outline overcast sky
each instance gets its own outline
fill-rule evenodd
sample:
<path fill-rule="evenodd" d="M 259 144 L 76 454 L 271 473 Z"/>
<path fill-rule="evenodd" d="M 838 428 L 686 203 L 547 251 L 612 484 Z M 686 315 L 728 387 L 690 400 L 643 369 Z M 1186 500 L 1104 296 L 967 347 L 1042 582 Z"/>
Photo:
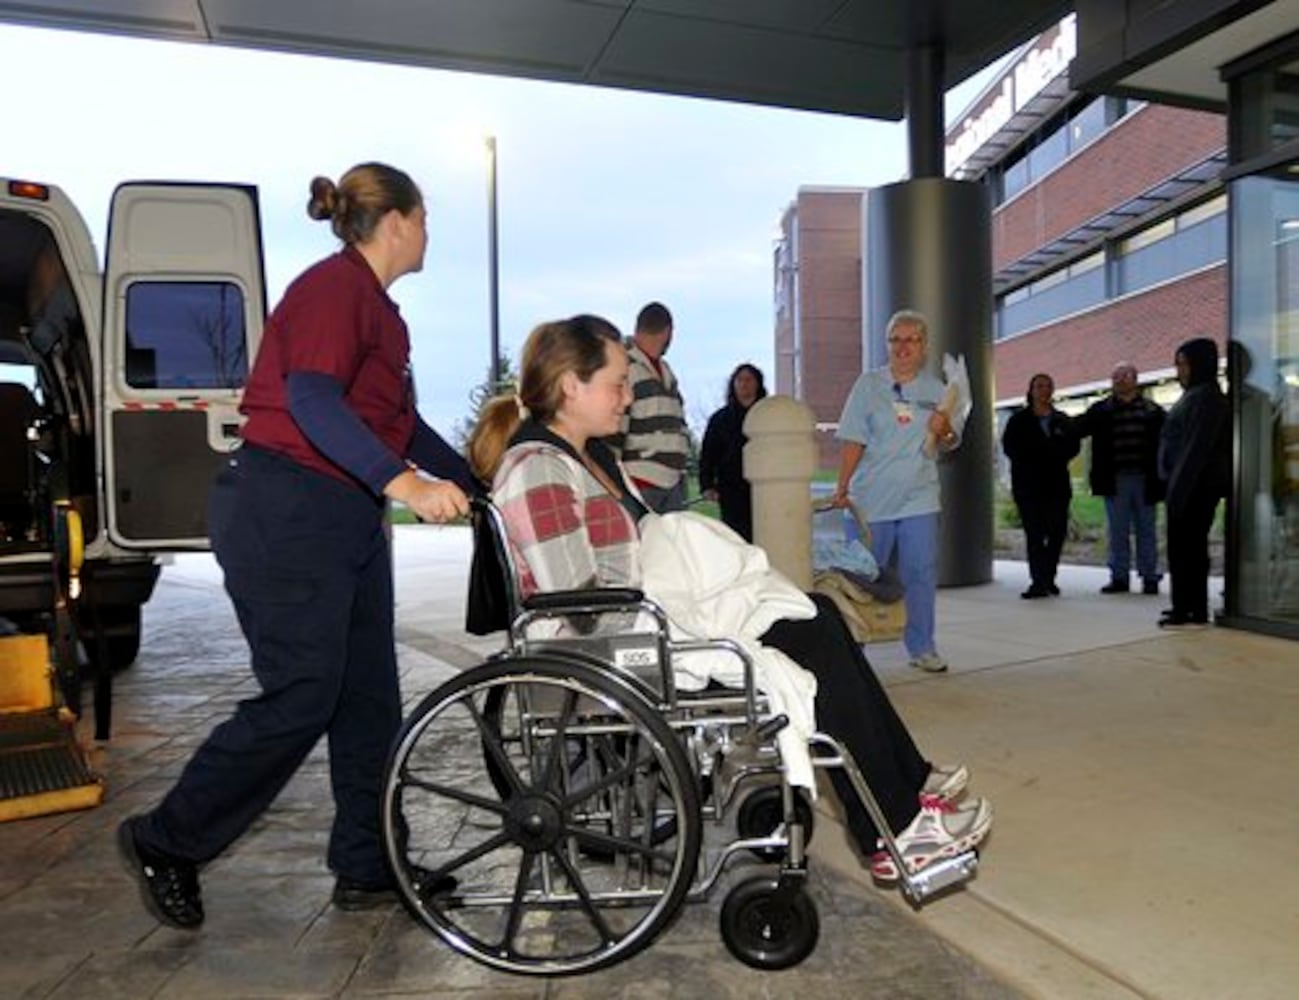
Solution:
<path fill-rule="evenodd" d="M 875 186 L 903 179 L 907 170 L 903 125 L 726 103 L 321 58 L 0 26 L 0 77 L 6 102 L 0 175 L 58 184 L 83 211 L 101 254 L 108 201 L 116 184 L 127 179 L 223 180 L 257 184 L 260 192 L 270 304 L 297 273 L 336 246 L 326 224 L 309 221 L 304 211 L 309 179 L 320 172 L 335 178 L 359 160 L 381 159 L 409 171 L 423 188 L 430 211 L 430 248 L 423 273 L 402 278 L 392 290 L 410 327 L 421 411 L 444 433 L 469 411 L 469 390 L 485 378 L 489 357 L 487 206 L 484 134 L 497 136 L 501 339 L 511 357 L 536 322 L 582 312 L 600 313 L 629 333 L 637 309 L 652 298 L 665 302 L 676 316 L 676 334 L 669 358 L 681 378 L 692 423 L 699 425 L 723 399 L 726 377 L 739 361 L 752 361 L 772 377 L 772 250 L 780 216 L 802 185 Z M 974 95 L 982 76 L 948 96 L 949 111 L 959 111 Z"/>

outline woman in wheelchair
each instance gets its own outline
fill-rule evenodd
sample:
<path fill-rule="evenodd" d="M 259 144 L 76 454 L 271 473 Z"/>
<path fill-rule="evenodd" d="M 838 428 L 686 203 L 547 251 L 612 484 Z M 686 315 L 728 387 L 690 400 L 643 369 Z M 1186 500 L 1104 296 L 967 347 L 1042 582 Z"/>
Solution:
<path fill-rule="evenodd" d="M 649 513 L 602 438 L 616 432 L 631 398 L 627 383 L 628 358 L 616 327 L 597 316 L 579 316 L 538 326 L 524 344 L 518 395 L 494 399 L 484 410 L 469 444 L 471 464 L 482 481 L 491 481 L 518 571 L 520 595 L 592 587 L 640 587 L 640 520 Z M 845 745 L 880 803 L 909 870 L 968 851 L 987 835 L 992 811 L 985 799 L 962 799 L 969 774 L 964 766 L 934 767 L 922 756 L 832 602 L 815 595 L 815 618 L 777 621 L 761 638 L 762 645 L 780 650 L 816 678 L 815 712 L 818 727 Z M 833 768 L 829 774 L 845 811 L 848 826 L 877 880 L 890 883 L 899 877 L 891 856 L 879 849 L 878 832 L 842 770 Z"/>

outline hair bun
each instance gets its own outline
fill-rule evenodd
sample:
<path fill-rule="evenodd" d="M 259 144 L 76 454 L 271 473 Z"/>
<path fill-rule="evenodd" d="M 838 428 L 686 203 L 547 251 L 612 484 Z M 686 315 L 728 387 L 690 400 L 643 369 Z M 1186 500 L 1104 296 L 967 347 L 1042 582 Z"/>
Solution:
<path fill-rule="evenodd" d="M 339 202 L 339 192 L 335 184 L 329 177 L 317 176 L 310 182 L 310 198 L 307 208 L 307 214 L 313 219 L 321 221 L 332 219 L 337 211 Z"/>

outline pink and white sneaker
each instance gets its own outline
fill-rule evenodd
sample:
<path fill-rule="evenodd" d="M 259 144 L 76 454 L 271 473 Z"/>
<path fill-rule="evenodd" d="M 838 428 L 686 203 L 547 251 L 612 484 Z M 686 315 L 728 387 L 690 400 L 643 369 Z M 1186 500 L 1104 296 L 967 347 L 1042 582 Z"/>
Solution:
<path fill-rule="evenodd" d="M 919 793 L 923 804 L 926 798 L 936 798 L 951 801 L 958 799 L 967 787 L 969 779 L 968 769 L 961 763 L 946 765 L 933 764 Z"/>
<path fill-rule="evenodd" d="M 922 807 L 907 828 L 894 837 L 910 875 L 937 860 L 956 856 L 976 847 L 986 836 L 992 824 L 992 809 L 986 799 L 979 798 L 957 805 L 935 796 L 922 801 Z M 899 872 L 892 856 L 885 848 L 882 840 L 878 842 L 879 850 L 872 856 L 870 864 L 872 877 L 881 882 L 897 882 Z"/>

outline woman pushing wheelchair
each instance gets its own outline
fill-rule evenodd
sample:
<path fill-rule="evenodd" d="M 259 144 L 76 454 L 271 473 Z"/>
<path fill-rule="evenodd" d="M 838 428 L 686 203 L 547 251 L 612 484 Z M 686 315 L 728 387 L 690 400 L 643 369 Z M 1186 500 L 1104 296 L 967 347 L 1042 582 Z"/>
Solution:
<path fill-rule="evenodd" d="M 523 599 L 544 592 L 602 587 L 642 589 L 656 599 L 654 588 L 646 585 L 646 538 L 662 530 L 601 438 L 616 432 L 631 398 L 627 383 L 628 357 L 616 327 L 597 316 L 579 316 L 537 326 L 523 347 L 517 396 L 501 396 L 487 405 L 470 441 L 470 461 L 478 477 L 493 484 L 493 497 L 502 514 Z M 879 803 L 909 872 L 976 847 L 988 834 L 993 812 L 985 799 L 963 797 L 969 774 L 964 766 L 934 766 L 922 756 L 832 602 L 822 597 L 797 595 L 790 616 L 773 619 L 755 641 L 789 659 L 795 687 L 811 695 L 816 727 L 838 740 L 851 754 Z M 829 775 L 843 806 L 849 828 L 878 882 L 895 882 L 899 875 L 892 856 L 881 848 L 878 831 L 842 770 L 832 769 Z M 740 538 L 719 525 L 705 539 L 742 562 L 748 549 Z"/>

